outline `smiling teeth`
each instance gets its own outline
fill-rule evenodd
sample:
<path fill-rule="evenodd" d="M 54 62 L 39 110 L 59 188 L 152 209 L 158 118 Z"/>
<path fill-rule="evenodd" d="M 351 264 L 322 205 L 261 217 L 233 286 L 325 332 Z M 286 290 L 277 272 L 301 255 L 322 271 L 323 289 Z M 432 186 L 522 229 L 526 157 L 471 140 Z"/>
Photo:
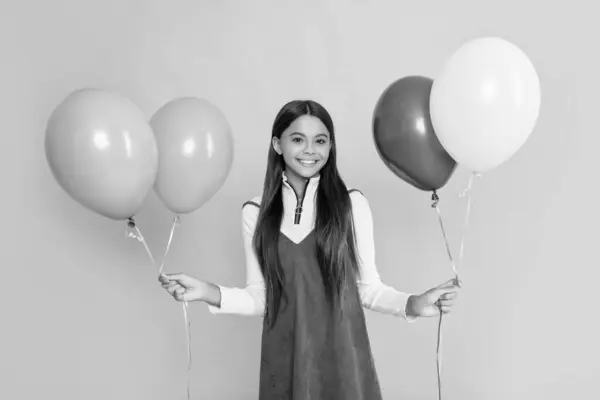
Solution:
<path fill-rule="evenodd" d="M 304 165 L 311 166 L 316 164 L 318 162 L 316 161 L 305 161 L 299 160 L 300 163 Z"/>

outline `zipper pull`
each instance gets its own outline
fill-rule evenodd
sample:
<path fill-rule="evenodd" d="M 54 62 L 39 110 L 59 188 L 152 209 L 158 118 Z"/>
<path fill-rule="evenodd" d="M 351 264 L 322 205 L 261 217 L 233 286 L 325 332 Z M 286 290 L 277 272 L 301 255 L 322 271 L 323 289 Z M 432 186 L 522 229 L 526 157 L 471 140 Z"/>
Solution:
<path fill-rule="evenodd" d="M 301 215 L 303 210 L 302 206 L 298 205 L 295 209 L 295 218 L 294 222 L 295 224 L 299 224 Z"/>

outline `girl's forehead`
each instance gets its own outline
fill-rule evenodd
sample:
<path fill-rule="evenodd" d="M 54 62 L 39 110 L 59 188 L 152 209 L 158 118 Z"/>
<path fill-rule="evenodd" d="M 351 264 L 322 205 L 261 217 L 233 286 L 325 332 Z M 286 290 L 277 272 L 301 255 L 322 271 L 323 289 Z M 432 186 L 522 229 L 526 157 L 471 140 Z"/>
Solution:
<path fill-rule="evenodd" d="M 290 135 L 295 133 L 299 133 L 308 136 L 314 136 L 322 134 L 329 136 L 329 132 L 327 128 L 319 118 L 313 116 L 305 115 L 298 118 L 291 123 L 289 127 L 285 130 L 284 134 Z"/>

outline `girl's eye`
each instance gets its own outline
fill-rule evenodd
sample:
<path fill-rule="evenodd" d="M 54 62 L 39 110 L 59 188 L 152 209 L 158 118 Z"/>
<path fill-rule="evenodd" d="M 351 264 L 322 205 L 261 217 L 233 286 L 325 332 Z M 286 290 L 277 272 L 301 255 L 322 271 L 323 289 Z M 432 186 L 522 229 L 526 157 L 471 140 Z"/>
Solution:
<path fill-rule="evenodd" d="M 295 143 L 299 143 L 303 140 L 301 138 L 297 137 L 296 137 L 291 140 Z"/>
<path fill-rule="evenodd" d="M 327 142 L 327 141 L 323 139 L 319 139 L 318 142 L 320 144 L 326 144 Z"/>

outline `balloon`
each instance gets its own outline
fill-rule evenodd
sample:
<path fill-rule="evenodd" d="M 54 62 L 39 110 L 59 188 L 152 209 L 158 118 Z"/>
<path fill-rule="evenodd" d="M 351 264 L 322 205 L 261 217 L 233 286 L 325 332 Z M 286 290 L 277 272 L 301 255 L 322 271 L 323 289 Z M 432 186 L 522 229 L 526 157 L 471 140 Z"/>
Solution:
<path fill-rule="evenodd" d="M 233 141 L 229 124 L 221 111 L 206 100 L 194 98 L 179 98 L 169 102 L 159 109 L 151 119 L 150 123 L 153 128 L 157 141 L 159 153 L 159 168 L 155 187 L 155 191 L 166 207 L 176 214 L 186 214 L 194 211 L 204 204 L 221 188 L 229 173 L 233 160 Z"/>
<path fill-rule="evenodd" d="M 130 100 L 119 95 L 96 89 L 81 89 L 70 94 L 60 103 L 50 116 L 45 133 L 45 151 L 48 164 L 54 177 L 62 188 L 76 201 L 85 207 L 106 217 L 117 220 L 128 219 L 138 212 L 154 183 L 158 166 L 158 153 L 155 138 L 145 116 Z"/>
<path fill-rule="evenodd" d="M 433 83 L 430 106 L 433 125 L 440 141 L 449 154 L 460 164 L 475 172 L 482 173 L 498 166 L 514 155 L 526 141 L 536 124 L 540 107 L 540 83 L 533 64 L 523 52 L 513 44 L 498 38 L 480 38 L 468 42 L 458 49 L 447 62 L 440 75 Z"/>
<path fill-rule="evenodd" d="M 455 170 L 456 163 L 443 148 L 437 138 L 431 123 L 429 111 L 429 98 L 433 80 L 429 78 L 420 76 L 409 76 L 398 80 L 388 86 L 379 99 L 374 110 L 373 122 L 373 132 L 375 144 L 380 157 L 387 167 L 400 178 L 419 189 L 428 191 L 437 190 L 445 185 Z"/>

